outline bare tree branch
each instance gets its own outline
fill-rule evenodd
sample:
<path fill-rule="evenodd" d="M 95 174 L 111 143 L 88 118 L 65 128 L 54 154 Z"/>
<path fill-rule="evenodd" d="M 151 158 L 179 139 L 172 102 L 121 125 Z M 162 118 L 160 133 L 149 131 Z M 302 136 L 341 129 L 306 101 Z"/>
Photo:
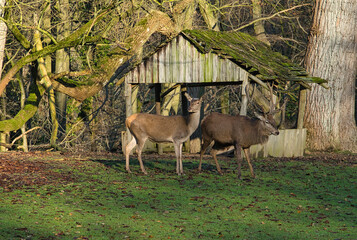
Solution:
<path fill-rule="evenodd" d="M 272 15 L 267 17 L 263 17 L 258 19 L 253 20 L 253 21 L 238 28 L 233 30 L 234 31 L 239 31 L 256 23 L 260 21 L 264 21 L 275 17 L 283 13 L 294 10 L 294 9 L 309 5 L 312 5 L 310 4 L 302 4 L 289 8 L 290 9 L 285 9 L 276 13 L 275 13 Z"/>

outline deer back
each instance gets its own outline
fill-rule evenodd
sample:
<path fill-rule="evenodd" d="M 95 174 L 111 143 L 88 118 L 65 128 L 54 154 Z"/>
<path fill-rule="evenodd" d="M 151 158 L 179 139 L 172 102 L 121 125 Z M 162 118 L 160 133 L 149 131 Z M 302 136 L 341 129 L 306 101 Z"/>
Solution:
<path fill-rule="evenodd" d="M 264 118 L 258 119 L 252 119 L 248 117 L 244 116 L 232 116 L 224 114 L 216 113 L 211 113 L 203 119 L 201 126 L 202 128 L 202 135 L 204 139 L 208 139 L 213 140 L 221 145 L 232 145 L 237 143 L 243 147 L 248 147 L 255 144 L 267 142 L 268 136 L 272 134 L 278 134 L 278 130 L 266 119 L 262 120 Z"/>
<path fill-rule="evenodd" d="M 180 115 L 174 116 L 164 116 L 144 113 L 132 114 L 126 121 L 126 124 L 130 131 L 134 136 L 138 138 L 143 137 L 147 137 L 152 140 L 158 142 L 168 141 L 172 141 L 179 133 L 184 134 L 188 134 L 187 119 Z"/>

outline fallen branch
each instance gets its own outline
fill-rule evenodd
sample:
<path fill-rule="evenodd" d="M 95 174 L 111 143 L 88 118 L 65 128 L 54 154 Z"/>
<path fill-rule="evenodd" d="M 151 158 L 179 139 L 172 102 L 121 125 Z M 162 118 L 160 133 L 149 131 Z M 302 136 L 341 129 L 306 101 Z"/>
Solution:
<path fill-rule="evenodd" d="M 29 130 L 28 130 L 17 137 L 10 143 L 9 144 L 5 143 L 0 143 L 0 146 L 3 146 L 7 148 L 10 148 L 15 145 L 15 142 L 22 138 L 25 135 L 32 131 L 37 130 L 35 129 L 39 129 L 42 128 L 38 126 L 33 128 Z"/>
<path fill-rule="evenodd" d="M 11 145 L 14 145 L 14 143 L 25 135 L 34 130 L 42 128 L 38 126 L 33 128 L 29 130 L 28 130 L 20 135 L 21 136 L 16 137 L 12 142 Z"/>

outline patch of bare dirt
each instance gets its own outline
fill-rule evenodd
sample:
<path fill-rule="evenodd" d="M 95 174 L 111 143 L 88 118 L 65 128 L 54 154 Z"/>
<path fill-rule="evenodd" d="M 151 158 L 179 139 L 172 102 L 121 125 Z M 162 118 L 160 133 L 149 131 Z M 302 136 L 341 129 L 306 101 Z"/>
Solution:
<path fill-rule="evenodd" d="M 98 158 L 110 158 L 113 154 L 102 154 L 90 153 L 74 154 L 55 152 L 31 152 L 27 153 L 19 152 L 8 152 L 4 153 L 0 153 L 0 189 L 3 188 L 6 192 L 15 189 L 32 186 L 39 186 L 49 184 L 64 184 L 75 181 L 75 176 L 68 170 L 68 166 L 72 169 L 80 169 L 83 161 L 87 161 Z"/>

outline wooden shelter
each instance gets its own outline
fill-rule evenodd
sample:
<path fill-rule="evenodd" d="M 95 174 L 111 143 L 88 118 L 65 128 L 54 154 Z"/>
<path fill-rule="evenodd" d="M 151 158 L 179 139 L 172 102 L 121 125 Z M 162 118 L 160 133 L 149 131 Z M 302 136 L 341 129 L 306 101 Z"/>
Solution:
<path fill-rule="evenodd" d="M 187 86 L 202 86 L 224 84 L 246 84 L 252 80 L 264 86 L 266 81 L 274 81 L 278 84 L 283 84 L 287 81 L 293 81 L 299 84 L 304 88 L 310 88 L 309 83 L 315 83 L 324 84 L 326 81 L 320 78 L 310 77 L 304 68 L 292 62 L 286 57 L 278 53 L 271 50 L 269 46 L 248 34 L 240 32 L 220 32 L 209 30 L 185 30 L 171 41 L 157 49 L 155 53 L 147 57 L 143 62 L 131 69 L 127 70 L 128 72 L 125 76 L 125 92 L 127 105 L 126 116 L 133 114 L 131 106 L 135 101 L 131 97 L 132 87 L 137 84 L 155 84 L 156 89 L 160 90 L 160 84 L 167 83 L 174 83 L 183 84 Z M 156 102 L 160 107 L 160 91 L 156 91 Z M 242 88 L 242 102 L 246 102 L 245 88 Z M 245 114 L 246 109 L 242 106 L 241 114 Z"/>

